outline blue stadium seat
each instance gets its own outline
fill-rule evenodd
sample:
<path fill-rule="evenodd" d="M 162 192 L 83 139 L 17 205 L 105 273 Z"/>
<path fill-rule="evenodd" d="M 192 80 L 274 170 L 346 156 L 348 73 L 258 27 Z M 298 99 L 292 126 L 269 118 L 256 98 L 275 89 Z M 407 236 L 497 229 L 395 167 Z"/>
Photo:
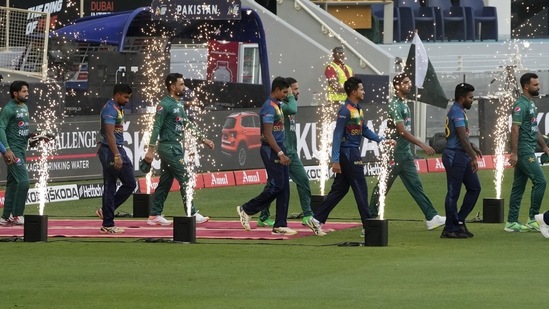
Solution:
<path fill-rule="evenodd" d="M 419 0 L 396 0 L 395 5 L 399 7 L 401 18 L 410 14 L 413 18 L 411 32 L 404 33 L 407 38 L 412 38 L 415 30 L 418 30 L 420 37 L 426 40 L 436 41 L 437 35 L 435 11 L 433 7 L 422 7 Z M 406 30 L 402 28 L 403 32 Z"/>
<path fill-rule="evenodd" d="M 465 9 L 462 7 L 452 6 L 451 0 L 427 0 L 427 6 L 435 8 L 437 27 L 437 36 L 443 40 L 445 36 L 449 41 L 453 39 L 466 41 L 466 18 Z"/>
<path fill-rule="evenodd" d="M 484 5 L 483 0 L 460 0 L 460 6 L 465 8 L 466 10 L 467 17 L 471 16 L 467 24 L 467 30 L 469 38 L 484 40 L 485 39 L 492 39 L 496 41 L 498 40 L 498 24 L 496 7 Z"/>
<path fill-rule="evenodd" d="M 402 41 L 401 32 L 400 16 L 398 8 L 395 5 L 393 12 L 393 41 L 399 42 Z M 383 26 L 384 18 L 384 4 L 373 4 L 371 6 L 373 14 L 376 16 L 379 21 L 381 30 L 381 32 L 384 32 Z"/>

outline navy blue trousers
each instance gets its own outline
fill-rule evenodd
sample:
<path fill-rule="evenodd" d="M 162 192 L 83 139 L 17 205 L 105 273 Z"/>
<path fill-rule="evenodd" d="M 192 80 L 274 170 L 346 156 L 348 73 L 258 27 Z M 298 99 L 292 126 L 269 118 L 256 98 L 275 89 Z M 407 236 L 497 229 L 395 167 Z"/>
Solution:
<path fill-rule="evenodd" d="M 447 194 L 445 200 L 446 222 L 444 230 L 450 232 L 454 232 L 459 230 L 459 222 L 464 222 L 473 209 L 477 201 L 481 191 L 481 187 L 477 173 L 473 173 L 472 168 L 471 159 L 463 150 L 456 150 L 446 149 L 443 153 L 442 158 L 443 164 L 446 170 L 447 182 Z M 462 184 L 465 185 L 466 191 L 462 205 L 458 213 L 457 204 L 461 190 Z"/>
<path fill-rule="evenodd" d="M 289 183 L 289 170 L 288 166 L 280 164 L 278 156 L 270 146 L 261 146 L 260 153 L 265 166 L 268 178 L 267 183 L 263 191 L 256 197 L 242 205 L 242 209 L 249 215 L 253 215 L 269 207 L 270 203 L 276 199 L 276 213 L 275 222 L 273 227 L 286 227 L 290 192 Z M 282 143 L 277 145 L 285 152 L 286 151 Z"/>
<path fill-rule="evenodd" d="M 108 146 L 101 146 L 98 154 L 103 168 L 103 193 L 102 200 L 103 226 L 108 227 L 114 226 L 114 213 L 117 208 L 129 198 L 137 186 L 134 173 L 134 167 L 131 161 L 127 155 L 123 147 L 117 147 L 123 163 L 122 167 L 119 171 L 114 168 L 114 155 Z M 117 191 L 117 181 L 119 178 L 122 184 Z"/>
<path fill-rule="evenodd" d="M 325 200 L 319 207 L 314 216 L 320 223 L 325 223 L 330 213 L 335 207 L 345 196 L 348 192 L 350 187 L 352 188 L 362 222 L 364 226 L 367 219 L 371 217 L 368 207 L 368 192 L 366 180 L 364 174 L 364 167 L 359 148 L 341 148 L 340 153 L 340 159 L 341 173 L 337 174 L 333 183 L 330 191 Z"/>

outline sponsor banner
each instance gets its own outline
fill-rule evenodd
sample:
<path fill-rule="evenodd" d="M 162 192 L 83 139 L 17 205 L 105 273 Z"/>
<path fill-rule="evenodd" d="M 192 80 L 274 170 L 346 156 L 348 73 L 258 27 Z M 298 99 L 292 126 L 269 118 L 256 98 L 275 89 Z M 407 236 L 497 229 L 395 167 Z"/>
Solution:
<path fill-rule="evenodd" d="M 494 167 L 492 156 L 484 156 L 481 158 L 477 158 L 478 166 L 479 169 L 493 169 Z"/>
<path fill-rule="evenodd" d="M 77 184 L 79 197 L 81 199 L 95 198 L 102 197 L 103 191 L 103 184 L 101 183 L 93 183 L 91 184 Z"/>
<path fill-rule="evenodd" d="M 427 161 L 428 172 L 444 172 L 445 170 L 444 166 L 442 162 L 442 158 L 428 158 Z"/>
<path fill-rule="evenodd" d="M 218 172 L 214 173 L 207 173 L 203 174 L 204 183 L 204 187 L 207 188 L 233 186 L 236 184 L 234 174 L 233 172 Z"/>
<path fill-rule="evenodd" d="M 322 172 L 321 167 L 317 165 L 318 166 L 305 166 L 304 168 L 309 179 L 310 180 L 320 180 L 323 173 Z M 328 178 L 335 177 L 333 176 L 334 174 L 332 170 L 331 171 L 331 167 L 332 166 L 328 167 L 324 170 L 324 175 L 328 175 L 327 179 Z"/>
<path fill-rule="evenodd" d="M 158 185 L 160 177 L 151 177 L 150 182 L 151 180 L 150 186 L 148 191 L 147 188 L 147 179 L 145 178 L 139 178 L 138 182 L 139 192 L 140 193 L 154 193 Z M 180 187 L 178 182 L 174 178 L 174 180 L 170 189 L 170 192 L 177 191 L 179 191 Z"/>
<path fill-rule="evenodd" d="M 235 180 L 237 185 L 263 184 L 265 184 L 267 180 L 267 174 L 265 169 L 259 169 L 255 170 L 252 170 L 234 171 Z"/>
<path fill-rule="evenodd" d="M 197 174 L 195 180 L 195 184 L 194 188 L 196 189 L 200 189 L 204 188 L 204 182 L 203 175 L 201 174 Z"/>
<path fill-rule="evenodd" d="M 504 168 L 512 168 L 511 164 L 509 163 L 509 159 L 510 155 L 509 154 L 505 154 L 503 155 L 504 161 L 503 160 Z M 491 155 L 492 159 L 494 168 L 498 167 L 497 166 L 497 161 L 498 159 L 496 155 Z M 539 155 L 543 154 L 541 153 L 536 153 L 539 159 Z"/>
<path fill-rule="evenodd" d="M 49 203 L 54 202 L 68 201 L 75 200 L 79 200 L 78 188 L 76 184 L 72 184 L 70 185 L 64 185 L 47 187 L 47 191 L 45 194 L 45 201 Z M 37 188 L 30 188 L 28 194 L 26 204 L 37 204 L 40 202 L 39 197 L 39 192 Z"/>
<path fill-rule="evenodd" d="M 1 209 L 4 205 L 5 197 L 5 191 L 0 191 L 0 207 Z"/>
<path fill-rule="evenodd" d="M 416 160 L 415 161 L 416 168 L 418 172 L 419 173 L 427 173 L 428 171 L 427 165 L 427 161 L 424 159 L 418 159 Z"/>
<path fill-rule="evenodd" d="M 192 20 L 237 20 L 241 19 L 240 10 L 241 5 L 239 0 L 218 0 L 214 1 L 194 0 L 153 0 L 151 5 L 152 19 L 157 20 L 171 21 Z"/>

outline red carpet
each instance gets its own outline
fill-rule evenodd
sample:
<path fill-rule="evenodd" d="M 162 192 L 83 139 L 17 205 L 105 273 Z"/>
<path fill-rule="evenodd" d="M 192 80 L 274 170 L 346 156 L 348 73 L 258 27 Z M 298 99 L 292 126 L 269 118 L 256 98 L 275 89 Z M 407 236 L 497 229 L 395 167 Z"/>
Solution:
<path fill-rule="evenodd" d="M 173 226 L 150 226 L 146 224 L 146 219 L 116 219 L 116 225 L 125 229 L 125 233 L 119 234 L 102 234 L 99 230 L 102 222 L 98 219 L 90 220 L 48 219 L 48 237 L 72 237 L 97 238 L 173 238 Z M 284 235 L 271 235 L 271 228 L 257 228 L 253 221 L 251 231 L 245 231 L 239 221 L 220 221 L 214 220 L 202 224 L 198 224 L 196 230 L 197 239 L 239 239 L 262 240 L 281 240 L 313 235 L 312 231 L 307 227 L 296 221 L 289 221 L 287 226 L 298 231 L 297 235 L 290 236 Z M 0 237 L 22 237 L 24 232 L 23 226 L 13 226 L 9 227 L 0 227 Z M 335 222 L 324 224 L 324 229 L 341 230 L 360 226 L 361 223 Z"/>

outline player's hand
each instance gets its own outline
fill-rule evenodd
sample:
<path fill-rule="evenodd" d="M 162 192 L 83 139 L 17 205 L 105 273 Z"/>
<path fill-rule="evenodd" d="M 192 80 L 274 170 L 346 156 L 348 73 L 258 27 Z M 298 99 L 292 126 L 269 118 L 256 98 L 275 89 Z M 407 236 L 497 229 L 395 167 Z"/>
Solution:
<path fill-rule="evenodd" d="M 203 139 L 202 141 L 204 145 L 205 145 L 209 148 L 213 150 L 215 147 L 215 145 L 213 141 L 209 139 Z"/>
<path fill-rule="evenodd" d="M 286 166 L 290 165 L 291 161 L 285 154 L 284 154 L 279 157 L 280 161 L 280 162 L 282 165 L 286 165 Z"/>
<path fill-rule="evenodd" d="M 421 147 L 423 151 L 425 151 L 426 154 L 430 156 L 432 156 L 436 153 L 434 149 L 431 147 L 425 144 L 424 143 Z"/>
<path fill-rule="evenodd" d="M 334 164 L 333 162 L 332 171 L 337 174 L 340 173 L 341 173 L 341 167 L 339 162 L 335 162 Z"/>
<path fill-rule="evenodd" d="M 509 159 L 509 164 L 513 167 L 515 167 L 517 163 L 518 159 L 518 157 L 516 153 L 511 153 Z"/>
<path fill-rule="evenodd" d="M 120 155 L 114 157 L 114 167 L 116 170 L 120 170 L 122 168 L 123 164 L 123 163 L 122 159 Z"/>
<path fill-rule="evenodd" d="M 154 154 L 154 147 L 149 147 L 146 153 L 144 158 L 143 158 L 148 164 L 152 163 Z"/>
<path fill-rule="evenodd" d="M 16 159 L 17 159 L 14 153 L 9 149 L 3 154 L 4 159 L 8 165 L 15 163 Z"/>
<path fill-rule="evenodd" d="M 471 162 L 472 168 L 472 172 L 475 173 L 478 171 L 478 162 L 475 157 L 474 160 L 473 158 Z"/>

